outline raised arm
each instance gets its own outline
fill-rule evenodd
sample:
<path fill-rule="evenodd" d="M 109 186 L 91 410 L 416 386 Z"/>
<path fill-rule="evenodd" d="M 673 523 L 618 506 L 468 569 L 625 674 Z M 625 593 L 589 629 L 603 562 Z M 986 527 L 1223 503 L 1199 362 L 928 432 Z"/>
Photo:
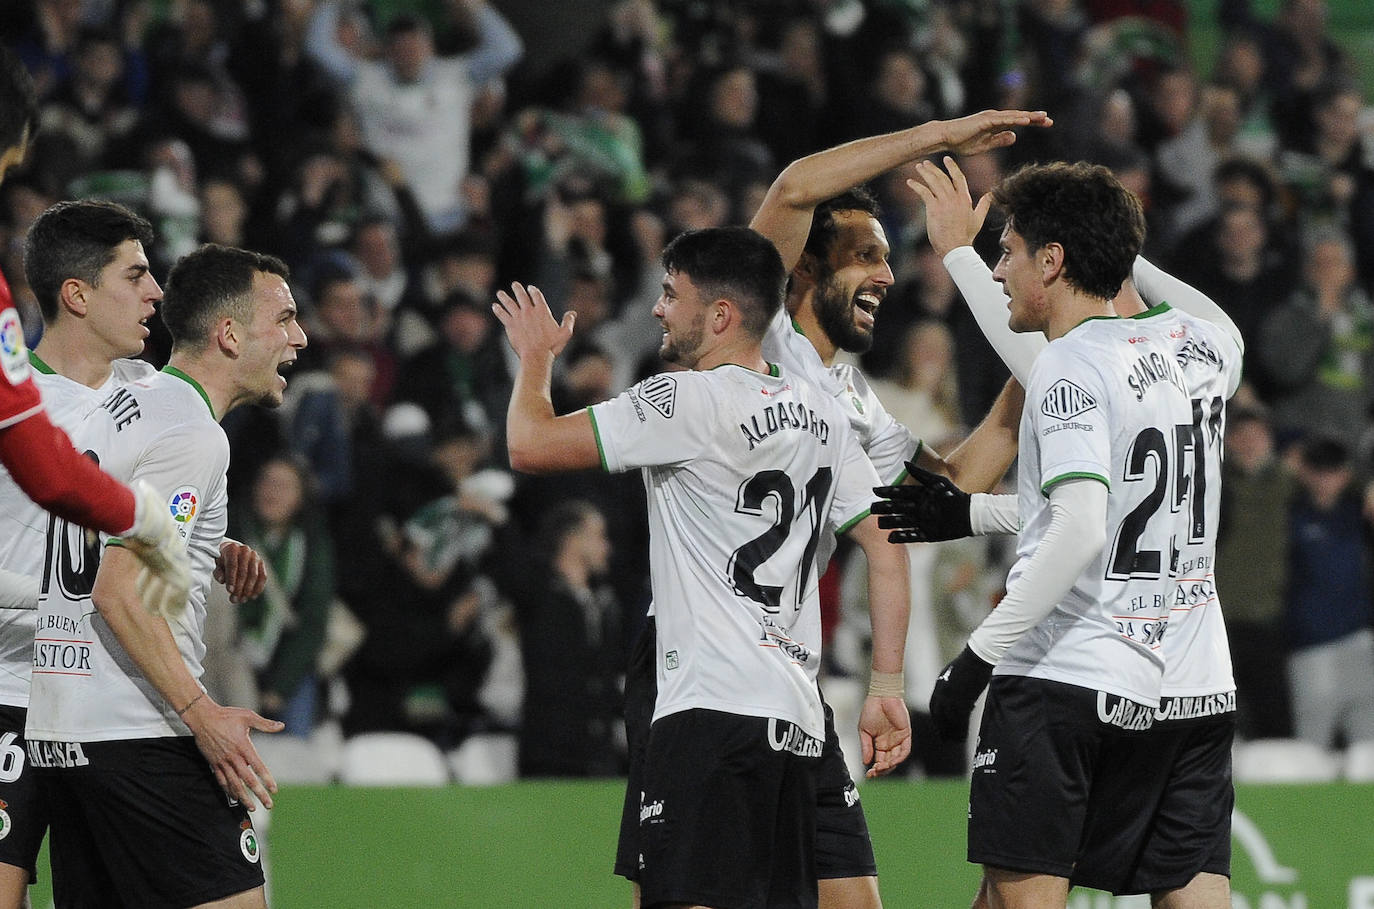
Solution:
<path fill-rule="evenodd" d="M 984 195 L 975 206 L 971 198 L 966 179 L 955 161 L 945 157 L 946 173 L 930 161 L 917 164 L 917 177 L 906 183 L 921 198 L 926 208 L 928 237 L 933 249 L 939 254 L 980 328 L 1017 381 L 1024 385 L 1035 357 L 1048 344 L 1041 333 L 1013 333 L 1008 326 L 1007 296 L 972 245 L 991 207 L 991 195 Z"/>
<path fill-rule="evenodd" d="M 1031 125 L 1048 126 L 1053 122 L 1044 112 L 1014 111 L 987 111 L 950 121 L 933 121 L 888 134 L 856 140 L 795 160 L 775 180 L 749 226 L 773 241 L 783 259 L 785 269 L 790 271 L 800 260 L 810 228 L 813 210 L 819 203 L 905 163 L 943 150 L 969 155 L 1012 144 L 1015 140 L 1014 127 Z"/>
<path fill-rule="evenodd" d="M 594 468 L 602 463 L 590 412 L 586 409 L 570 415 L 556 416 L 551 399 L 552 366 L 557 355 L 571 338 L 575 317 L 572 311 L 566 313 L 561 323 L 555 321 L 542 293 L 537 287 L 512 283 L 511 292 L 498 291 L 498 302 L 493 305 L 493 311 L 504 326 L 509 341 L 520 360 L 507 413 L 507 437 L 510 462 L 513 469 L 528 473 L 550 473 Z"/>

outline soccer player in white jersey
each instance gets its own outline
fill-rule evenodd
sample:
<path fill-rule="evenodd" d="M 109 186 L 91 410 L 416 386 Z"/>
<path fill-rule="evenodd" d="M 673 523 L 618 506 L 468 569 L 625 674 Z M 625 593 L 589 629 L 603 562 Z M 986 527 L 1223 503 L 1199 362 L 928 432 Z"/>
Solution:
<path fill-rule="evenodd" d="M 1180 511 L 1185 523 L 1178 537 L 1180 575 L 1163 644 L 1165 671 L 1149 747 L 1156 756 L 1154 782 L 1134 781 L 1124 800 L 1159 800 L 1142 849 L 1132 849 L 1140 830 L 1119 830 L 1090 820 L 1085 852 L 1075 869 L 1072 882 L 1118 893 L 1151 893 L 1157 907 L 1229 907 L 1230 816 L 1234 799 L 1230 763 L 1234 732 L 1235 688 L 1225 628 L 1213 576 L 1220 503 L 1225 404 L 1239 385 L 1243 344 L 1237 327 L 1211 299 L 1138 257 L 1132 276 L 1114 303 L 1122 317 L 1145 316 L 1164 325 L 1192 402 L 1192 424 L 1179 428 L 1188 497 Z M 1035 357 L 1045 345 L 1039 337 L 1010 333 L 1003 317 L 1005 296 L 970 243 L 984 222 L 990 199 L 974 206 L 958 164 L 947 158 L 948 177 L 931 162 L 922 163 L 912 187 L 925 201 L 929 237 L 990 340 L 1018 379 L 1026 380 Z M 919 540 L 944 539 L 963 531 L 944 532 L 962 524 L 970 533 L 1009 530 L 1017 523 L 1014 497 L 954 496 L 944 484 L 934 481 L 900 490 L 905 519 L 882 518 L 884 525 L 910 527 L 898 537 Z"/>
<path fill-rule="evenodd" d="M 1130 830 L 1141 837 L 1155 805 L 1120 797 L 1150 769 L 1146 736 L 1158 705 L 1164 665 L 1160 641 L 1173 603 L 1180 522 L 1174 515 L 1190 493 L 1178 466 L 1193 415 L 1179 366 L 1158 315 L 1122 320 L 1111 309 L 1144 239 L 1141 205 L 1104 167 L 1056 164 L 1024 168 L 1000 183 L 993 196 L 1009 213 L 994 278 L 1005 290 L 1011 331 L 1043 333 L 1049 342 L 1030 368 L 1019 444 L 1018 511 L 1025 519 L 1005 598 L 940 675 L 931 698 L 931 713 L 946 736 L 961 738 L 975 699 L 988 686 L 971 785 L 968 858 L 984 867 L 980 900 L 1006 908 L 1064 906 L 1087 830 Z"/>
<path fill-rule="evenodd" d="M 150 575 L 142 591 L 149 608 L 158 609 L 183 599 L 190 582 L 189 565 L 169 517 L 164 514 L 153 490 L 132 490 L 116 481 L 74 450 L 68 438 L 48 417 L 29 363 L 22 325 L 7 282 L 0 273 L 0 461 L 23 494 L 59 517 L 89 528 L 125 535 L 133 552 L 146 562 Z M 10 169 L 22 163 L 39 118 L 35 87 L 21 61 L 8 49 L 0 46 L 0 184 Z M 0 603 L 23 608 L 33 599 L 32 584 L 21 576 L 0 572 Z"/>
<path fill-rule="evenodd" d="M 258 842 L 245 808 L 270 807 L 275 784 L 249 739 L 249 730 L 278 731 L 282 725 L 246 709 L 220 706 L 199 684 L 207 592 L 226 525 L 225 475 L 230 448 L 218 420 L 240 404 L 280 405 L 286 382 L 279 373 L 305 345 L 283 262 L 245 250 L 207 245 L 180 259 L 170 274 L 161 315 L 174 342 L 170 362 L 162 372 L 114 390 L 81 424 L 74 437 L 117 477 L 145 478 L 159 489 L 187 544 L 196 583 L 184 608 L 161 617 L 136 606 L 133 563 L 118 539 L 51 538 L 43 578 L 27 728 L 28 754 L 51 812 L 51 853 L 55 896 L 59 905 L 98 905 L 112 901 L 131 906 L 265 905 Z"/>
<path fill-rule="evenodd" d="M 553 358 L 571 335 L 572 320 L 554 323 L 538 291 L 515 286 L 495 308 L 521 361 L 507 423 L 511 460 L 516 469 L 544 472 L 601 466 L 610 470 L 642 469 L 649 497 L 651 575 L 658 625 L 655 658 L 657 693 L 644 766 L 638 842 L 642 905 L 816 906 L 814 782 L 810 765 L 820 756 L 825 725 L 815 678 L 819 656 L 818 549 L 822 533 L 848 529 L 869 556 L 875 671 L 899 680 L 908 611 L 904 555 L 894 559 L 873 545 L 877 521 L 866 515 L 863 485 L 877 477 L 832 398 L 765 359 L 759 345 L 770 318 L 781 305 L 784 271 L 773 244 L 745 227 L 684 233 L 664 250 L 664 289 L 654 311 L 665 327 L 661 356 L 692 371 L 654 376 L 613 400 L 569 416 L 555 417 L 547 394 Z M 899 696 L 869 696 L 859 722 L 865 759 L 880 774 L 905 757 L 910 745 L 905 703 Z"/>
<path fill-rule="evenodd" d="M 871 346 L 875 313 L 894 277 L 887 262 L 889 248 L 872 196 L 853 187 L 901 164 L 945 148 L 968 155 L 1014 142 L 1013 126 L 1052 124 L 1042 111 L 988 111 L 951 121 L 932 121 L 902 131 L 858 140 L 796 160 L 778 176 L 750 225 L 774 243 L 789 274 L 786 304 L 775 316 L 764 339 L 764 356 L 815 384 L 839 404 L 881 480 L 899 483 L 907 460 L 916 456 L 927 468 L 949 473 L 970 489 L 991 489 L 1010 465 L 1021 404 L 1020 387 L 1009 388 L 976 434 L 987 444 L 960 446 L 946 461 L 890 416 L 861 373 L 836 359 L 837 351 L 861 352 Z M 827 703 L 825 745 L 817 779 L 817 869 L 822 909 L 876 909 L 881 905 L 873 850 L 861 801 L 849 773 Z M 615 871 L 634 882 L 638 874 L 639 768 L 652 705 L 654 617 L 650 616 L 634 649 L 626 685 L 626 722 L 630 743 L 630 766 Z M 833 538 L 824 536 L 816 556 L 823 572 L 835 548 Z M 879 692 L 891 680 L 870 680 Z"/>
<path fill-rule="evenodd" d="M 82 417 L 122 384 L 152 375 L 153 367 L 144 361 L 124 359 L 141 351 L 149 330 L 143 325 L 163 293 L 148 269 L 144 245 L 152 240 L 152 228 L 145 219 L 119 204 L 101 201 L 60 202 L 38 216 L 25 237 L 25 270 L 39 303 L 46 330 L 29 359 L 51 420 L 62 429 L 75 429 Z M 0 608 L 0 741 L 17 748 L 13 771 L 0 780 L 0 798 L 6 805 L 9 833 L 0 840 L 0 909 L 21 906 L 47 826 L 47 812 L 40 799 L 35 775 L 25 766 L 23 737 L 34 646 L 34 618 L 48 537 L 66 538 L 65 520 L 47 514 L 26 498 L 5 472 L 0 472 L 0 571 L 26 591 Z M 232 598 L 251 596 L 265 578 L 260 558 L 244 545 L 226 540 L 219 561 Z M 157 512 L 165 511 L 159 498 Z"/>

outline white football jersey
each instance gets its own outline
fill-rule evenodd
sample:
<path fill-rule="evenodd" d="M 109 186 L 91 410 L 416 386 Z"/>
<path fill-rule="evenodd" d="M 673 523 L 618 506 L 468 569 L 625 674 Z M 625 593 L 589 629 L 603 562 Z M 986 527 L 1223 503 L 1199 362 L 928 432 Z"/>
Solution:
<path fill-rule="evenodd" d="M 827 368 L 814 348 L 782 308 L 770 324 L 763 343 L 763 352 L 768 361 L 778 363 L 785 372 L 802 377 L 833 397 L 847 418 L 863 449 L 883 483 L 893 485 L 901 483 L 906 477 L 905 461 L 915 456 L 921 443 L 887 411 L 863 374 L 851 364 L 839 363 Z M 836 547 L 836 539 L 828 534 L 823 540 L 818 559 L 824 570 Z"/>
<path fill-rule="evenodd" d="M 194 677 L 201 677 L 206 599 L 215 560 L 227 527 L 226 471 L 229 458 L 229 444 L 200 385 L 178 371 L 170 369 L 114 390 L 72 433 L 78 449 L 92 453 L 107 472 L 126 482 L 144 478 L 163 496 L 189 551 L 193 581 L 186 610 L 169 624 L 183 660 Z M 48 540 L 33 651 L 32 683 L 26 735 L 30 739 L 82 742 L 190 735 L 172 707 L 141 674 L 92 603 L 90 594 L 106 538 L 89 543 L 86 533 L 59 520 Z"/>
<path fill-rule="evenodd" d="M 1176 427 L 1192 425 L 1189 401 L 1175 357 L 1160 326 L 1158 311 L 1132 319 L 1100 318 L 1087 320 L 1047 346 L 1032 367 L 1020 429 L 1018 482 L 1019 510 L 1025 525 L 1018 537 L 1018 561 L 1009 574 L 1009 586 L 1025 568 L 1049 524 L 1048 489 L 1064 479 L 1089 477 L 1108 486 L 1107 542 L 1052 612 L 1014 644 L 995 668 L 997 673 L 1049 679 L 1116 694 L 1150 706 L 1158 705 L 1164 662 L 1161 646 L 1174 591 L 1179 498 Z"/>
<path fill-rule="evenodd" d="M 0 466 L 0 567 L 28 577 L 38 578 L 42 573 L 47 535 L 51 524 L 57 520 L 30 500 L 17 486 L 4 468 Z M 98 405 L 115 387 L 153 374 L 153 366 L 143 361 L 122 359 L 114 361 L 110 377 L 99 388 L 92 388 L 57 374 L 37 356 L 29 353 L 34 379 L 42 394 L 48 416 L 54 424 L 70 433 L 86 413 Z M 0 705 L 24 707 L 29 703 L 30 672 L 33 656 L 35 614 L 32 610 L 0 609 Z"/>
<path fill-rule="evenodd" d="M 1187 501 L 1180 514 L 1184 521 L 1178 537 L 1180 556 L 1178 584 L 1163 644 L 1166 665 L 1161 694 L 1186 697 L 1229 692 L 1235 688 L 1228 640 L 1213 575 L 1219 522 L 1226 401 L 1233 395 L 1241 379 L 1242 357 L 1232 336 L 1215 324 L 1175 309 L 1169 309 L 1162 316 L 1191 400 L 1191 421 L 1179 433 L 1181 473 L 1188 477 Z M 1180 704 L 1183 714 L 1196 713 L 1186 704 Z"/>
<path fill-rule="evenodd" d="M 671 373 L 651 377 L 611 400 L 590 408 L 604 467 L 613 472 L 642 468 L 649 506 L 651 580 L 657 621 L 657 697 L 654 718 L 693 708 L 789 720 L 819 739 L 825 732 L 816 680 L 821 644 L 816 553 L 825 534 L 842 531 L 867 515 L 877 477 L 834 400 L 781 368 L 768 376 L 731 364 L 708 371 Z"/>

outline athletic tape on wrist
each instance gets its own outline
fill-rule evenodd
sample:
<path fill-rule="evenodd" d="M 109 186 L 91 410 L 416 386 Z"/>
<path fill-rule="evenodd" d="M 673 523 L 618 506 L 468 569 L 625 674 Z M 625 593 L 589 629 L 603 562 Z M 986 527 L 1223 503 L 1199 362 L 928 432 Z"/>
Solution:
<path fill-rule="evenodd" d="M 868 695 L 878 697 L 905 697 L 904 672 L 889 673 L 873 670 L 871 674 Z"/>

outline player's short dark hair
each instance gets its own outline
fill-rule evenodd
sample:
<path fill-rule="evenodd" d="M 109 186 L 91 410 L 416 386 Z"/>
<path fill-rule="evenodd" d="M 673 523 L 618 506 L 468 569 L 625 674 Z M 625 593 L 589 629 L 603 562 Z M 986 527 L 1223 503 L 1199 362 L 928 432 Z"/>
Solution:
<path fill-rule="evenodd" d="M 814 208 L 810 231 L 803 250 L 823 262 L 828 258 L 833 244 L 839 233 L 835 218 L 836 212 L 863 212 L 875 218 L 879 217 L 880 211 L 877 199 L 865 186 L 858 186 L 823 201 Z"/>
<path fill-rule="evenodd" d="M 59 201 L 41 213 L 28 230 L 25 237 L 23 262 L 27 280 L 37 299 L 44 323 L 51 323 L 58 316 L 61 285 L 70 278 L 78 278 L 93 287 L 100 287 L 101 271 L 115 259 L 117 247 L 129 240 L 137 240 L 147 248 L 155 238 L 151 224 L 142 216 L 120 204 L 102 200 Z"/>
<path fill-rule="evenodd" d="M 758 338 L 762 337 L 770 321 L 782 304 L 786 276 L 780 256 L 771 241 L 750 228 L 733 226 L 700 229 L 683 233 L 668 244 L 662 252 L 662 262 L 666 271 L 686 274 L 705 297 L 727 299 L 740 308 L 744 330 Z"/>
<path fill-rule="evenodd" d="M 0 153 L 17 146 L 24 139 L 26 129 L 30 137 L 36 132 L 39 110 L 36 90 L 30 75 L 19 57 L 7 47 L 0 45 Z"/>
<path fill-rule="evenodd" d="M 1122 185 L 1107 167 L 1085 163 L 1054 162 L 1049 164 L 1027 165 L 1004 179 L 994 190 L 994 200 L 1007 211 L 1011 228 L 1023 238 L 1030 252 L 1053 242 L 1064 248 L 1064 275 L 1068 283 L 1083 292 L 1102 299 L 1113 299 L 1130 273 L 1145 238 L 1145 220 L 1140 200 Z"/>
<path fill-rule="evenodd" d="M 167 277 L 161 309 L 161 317 L 171 336 L 174 349 L 183 345 L 196 348 L 205 346 L 210 340 L 214 326 L 225 315 L 244 322 L 251 322 L 253 315 L 252 285 L 256 274 L 267 273 L 289 280 L 289 270 L 286 264 L 276 257 L 239 248 L 207 243 L 179 259 Z"/>

